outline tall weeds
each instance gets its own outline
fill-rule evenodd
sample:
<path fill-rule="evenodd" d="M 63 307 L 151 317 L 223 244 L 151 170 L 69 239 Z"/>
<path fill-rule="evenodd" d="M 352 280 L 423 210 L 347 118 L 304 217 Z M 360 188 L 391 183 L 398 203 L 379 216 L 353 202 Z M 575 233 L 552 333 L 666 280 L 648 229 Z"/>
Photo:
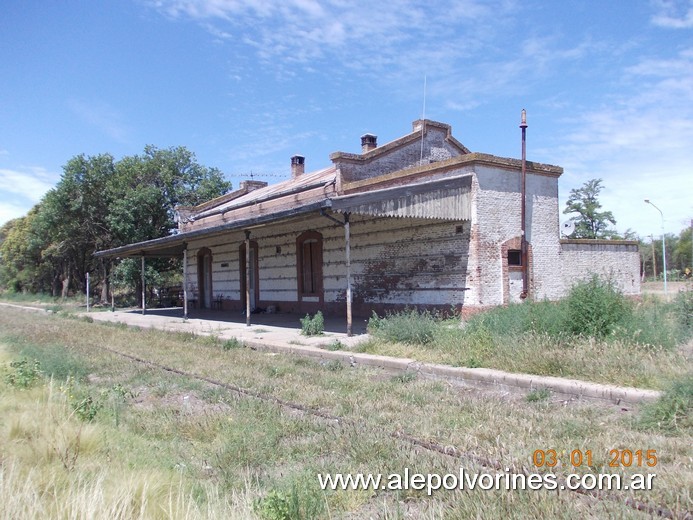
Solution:
<path fill-rule="evenodd" d="M 660 387 L 669 379 L 680 376 L 686 365 L 685 357 L 676 351 L 676 347 L 689 339 L 693 330 L 693 291 L 682 292 L 671 304 L 649 298 L 637 303 L 628 299 L 609 282 L 595 278 L 575 284 L 566 299 L 558 302 L 532 301 L 500 307 L 475 315 L 465 322 L 411 309 L 381 317 L 374 314 L 369 321 L 369 331 L 374 338 L 362 348 L 369 352 L 470 367 L 485 367 L 547 375 L 583 378 L 588 380 L 634 386 Z"/>

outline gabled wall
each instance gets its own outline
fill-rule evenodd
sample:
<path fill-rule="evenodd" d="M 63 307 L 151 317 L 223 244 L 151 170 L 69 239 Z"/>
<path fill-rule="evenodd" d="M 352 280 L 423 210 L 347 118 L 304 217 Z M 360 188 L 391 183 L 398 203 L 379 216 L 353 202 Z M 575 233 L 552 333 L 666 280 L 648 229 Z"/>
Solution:
<path fill-rule="evenodd" d="M 414 131 L 408 135 L 363 154 L 353 154 L 341 152 L 333 153 L 330 157 L 336 167 L 340 169 L 343 183 L 347 183 L 375 177 L 421 165 L 445 161 L 469 152 L 464 146 L 452 137 L 450 126 L 440 123 L 429 121 L 415 121 L 414 126 Z M 423 124 L 423 133 L 421 130 Z"/>

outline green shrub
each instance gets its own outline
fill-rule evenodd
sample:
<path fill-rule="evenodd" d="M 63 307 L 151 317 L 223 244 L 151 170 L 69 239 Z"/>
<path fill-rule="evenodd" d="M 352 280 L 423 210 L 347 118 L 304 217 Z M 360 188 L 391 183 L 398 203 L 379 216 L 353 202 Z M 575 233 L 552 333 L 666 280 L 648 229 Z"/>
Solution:
<path fill-rule="evenodd" d="M 689 283 L 687 288 L 685 290 L 679 291 L 674 300 L 674 308 L 677 321 L 684 328 L 688 336 L 693 332 L 693 286 Z"/>
<path fill-rule="evenodd" d="M 324 318 L 322 313 L 323 312 L 319 311 L 312 317 L 308 314 L 303 318 L 300 319 L 301 325 L 301 334 L 307 336 L 322 335 L 324 331 Z"/>
<path fill-rule="evenodd" d="M 483 320 L 475 321 L 472 326 L 467 327 L 463 332 L 462 338 L 466 359 L 462 359 L 460 365 L 472 368 L 476 368 L 484 366 L 486 360 L 492 353 L 495 347 L 495 340 L 491 330 Z"/>
<path fill-rule="evenodd" d="M 419 312 L 415 309 L 410 309 L 397 313 L 389 314 L 382 318 L 380 318 L 374 313 L 373 317 L 369 320 L 368 329 L 371 334 L 380 339 L 392 342 L 423 345 L 430 343 L 434 340 L 436 329 L 439 327 L 440 321 L 437 317 L 428 311 Z"/>
<path fill-rule="evenodd" d="M 294 483 L 288 491 L 282 491 L 272 490 L 263 498 L 257 501 L 254 508 L 259 517 L 265 520 L 307 520 L 321 517 L 324 509 L 324 499 L 321 492 L 318 490 L 309 489 L 307 484 L 298 484 Z"/>
<path fill-rule="evenodd" d="M 367 331 L 371 334 L 373 334 L 381 328 L 383 319 L 379 317 L 375 311 L 372 311 L 372 314 L 368 321 L 367 326 Z"/>
<path fill-rule="evenodd" d="M 292 507 L 290 497 L 283 493 L 273 490 L 265 497 L 256 504 L 256 511 L 261 518 L 268 520 L 291 520 L 295 518 L 292 514 Z"/>
<path fill-rule="evenodd" d="M 222 350 L 227 351 L 242 348 L 244 347 L 244 343 L 236 338 L 234 337 L 227 340 L 223 343 L 221 345 Z"/>
<path fill-rule="evenodd" d="M 644 407 L 638 425 L 647 430 L 657 430 L 669 433 L 683 433 L 688 434 L 693 433 L 693 371 L 673 382 L 657 401 Z"/>
<path fill-rule="evenodd" d="M 526 396 L 527 402 L 538 402 L 546 400 L 551 396 L 551 391 L 546 388 L 541 389 L 535 389 L 529 392 Z"/>
<path fill-rule="evenodd" d="M 72 376 L 68 376 L 65 383 L 60 385 L 60 390 L 65 396 L 68 404 L 73 414 L 82 421 L 89 422 L 93 421 L 102 409 L 108 407 L 113 414 L 117 425 L 119 421 L 119 409 L 128 397 L 135 397 L 134 393 L 128 390 L 119 383 L 114 384 L 110 388 L 101 390 L 94 396 L 85 386 L 81 385 Z"/>
<path fill-rule="evenodd" d="M 98 413 L 103 407 L 102 399 L 96 398 L 89 394 L 85 394 L 71 400 L 71 405 L 74 413 L 81 421 L 89 422 L 93 421 Z"/>
<path fill-rule="evenodd" d="M 674 349 L 686 336 L 685 327 L 677 322 L 674 304 L 663 302 L 656 298 L 646 300 L 633 306 L 631 315 L 624 318 L 620 324 L 614 327 L 613 336 L 629 343 L 652 348 Z"/>
<path fill-rule="evenodd" d="M 9 364 L 10 369 L 6 375 L 6 382 L 12 386 L 23 389 L 31 387 L 41 375 L 40 363 L 36 360 L 30 361 L 27 359 L 23 359 L 18 361 L 14 361 Z"/>
<path fill-rule="evenodd" d="M 324 365 L 327 370 L 330 371 L 337 372 L 335 371 L 340 371 L 344 369 L 344 365 L 341 361 L 337 360 L 331 360 Z"/>
<path fill-rule="evenodd" d="M 332 342 L 325 346 L 325 349 L 331 351 L 335 351 L 344 350 L 347 346 L 337 339 L 336 339 L 332 341 Z"/>
<path fill-rule="evenodd" d="M 595 274 L 590 280 L 579 282 L 571 289 L 566 300 L 567 310 L 567 329 L 574 334 L 598 338 L 604 338 L 616 330 L 617 326 L 621 325 L 632 317 L 632 306 L 622 293 L 616 289 L 611 282 L 602 280 Z"/>
<path fill-rule="evenodd" d="M 406 384 L 416 380 L 417 378 L 417 373 L 410 371 L 405 371 L 396 375 L 391 378 L 392 381 L 397 383 Z"/>

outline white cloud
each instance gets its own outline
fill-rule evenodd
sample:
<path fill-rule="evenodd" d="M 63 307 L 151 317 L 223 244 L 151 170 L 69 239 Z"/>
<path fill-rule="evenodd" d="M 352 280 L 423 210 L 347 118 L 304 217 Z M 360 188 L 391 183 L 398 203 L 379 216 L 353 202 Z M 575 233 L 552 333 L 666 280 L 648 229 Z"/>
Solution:
<path fill-rule="evenodd" d="M 25 216 L 28 212 L 31 207 L 27 207 L 23 205 L 5 201 L 0 200 L 0 226 L 4 225 L 7 222 L 14 219 Z"/>
<path fill-rule="evenodd" d="M 653 2 L 657 10 L 656 14 L 652 17 L 652 23 L 657 26 L 666 28 L 681 29 L 693 28 L 693 0 L 657 0 Z"/>
<path fill-rule="evenodd" d="M 6 169 L 0 169 L 0 225 L 9 220 L 23 216 L 39 201 L 47 191 L 54 187 L 56 180 L 59 176 L 39 167 L 25 167 L 20 170 Z"/>
<path fill-rule="evenodd" d="M 309 65 L 314 60 L 336 61 L 342 66 L 361 69 L 365 66 L 401 63 L 403 44 L 410 44 L 414 49 L 432 33 L 443 39 L 465 27 L 470 37 L 461 45 L 446 44 L 449 53 L 468 52 L 486 38 L 492 24 L 499 25 L 503 14 L 512 9 L 512 2 L 499 0 L 493 4 L 478 0 L 466 0 L 450 1 L 443 5 L 411 0 L 394 0 L 390 2 L 348 2 L 337 0 L 318 2 L 314 0 L 158 0 L 150 4 L 169 17 L 194 19 L 214 34 L 229 34 L 228 27 L 234 27 L 234 33 L 242 35 L 239 39 L 255 49 L 260 58 L 274 64 L 284 61 L 291 64 Z M 481 24 L 482 20 L 488 20 L 490 24 Z"/>
<path fill-rule="evenodd" d="M 115 109 L 106 103 L 99 101 L 89 101 L 72 99 L 68 101 L 68 106 L 71 111 L 86 123 L 97 128 L 116 141 L 123 143 L 127 141 L 130 131 L 127 126 L 123 123 L 121 114 Z"/>
<path fill-rule="evenodd" d="M 54 186 L 55 182 L 55 175 L 51 174 L 42 168 L 34 167 L 30 167 L 21 171 L 6 169 L 0 169 L 0 192 L 15 194 L 31 202 L 38 202 L 44 194 Z"/>
<path fill-rule="evenodd" d="M 666 60 L 645 57 L 637 64 L 625 70 L 618 92 L 594 110 L 577 116 L 570 126 L 574 129 L 567 135 L 553 152 L 567 170 L 562 183 L 562 198 L 566 199 L 569 189 L 577 187 L 589 178 L 603 178 L 605 187 L 603 206 L 613 211 L 618 221 L 618 229 L 634 228 L 644 235 L 660 233 L 660 216 L 653 208 L 645 206 L 643 200 L 649 198 L 663 210 L 666 221 L 665 225 L 667 232 L 677 232 L 687 225 L 693 215 L 690 181 L 693 165 L 693 151 L 690 146 L 693 141 L 693 51 L 687 49 Z"/>

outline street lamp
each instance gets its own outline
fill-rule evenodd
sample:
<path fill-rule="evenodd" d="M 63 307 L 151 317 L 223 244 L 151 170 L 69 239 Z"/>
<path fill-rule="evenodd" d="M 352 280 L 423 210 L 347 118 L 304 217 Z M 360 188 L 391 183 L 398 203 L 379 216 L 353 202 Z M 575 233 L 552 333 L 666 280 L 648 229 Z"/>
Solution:
<path fill-rule="evenodd" d="M 663 261 L 664 283 L 664 291 L 666 297 L 668 295 L 667 286 L 667 275 L 666 252 L 665 242 L 664 225 L 664 219 L 662 211 L 648 199 L 645 199 L 644 202 L 653 206 L 660 213 L 661 219 L 662 242 L 663 256 Z"/>

